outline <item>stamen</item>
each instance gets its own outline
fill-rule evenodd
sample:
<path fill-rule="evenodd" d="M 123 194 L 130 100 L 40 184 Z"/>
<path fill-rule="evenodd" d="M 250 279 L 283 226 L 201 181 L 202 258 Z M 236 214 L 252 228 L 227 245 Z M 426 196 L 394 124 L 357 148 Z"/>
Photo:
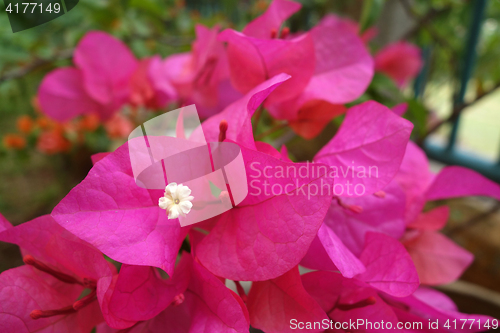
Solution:
<path fill-rule="evenodd" d="M 284 27 L 281 31 L 281 33 L 280 38 L 283 39 L 284 39 L 289 35 L 290 31 L 289 27 Z"/>
<path fill-rule="evenodd" d="M 30 314 L 30 318 L 35 319 L 46 318 L 58 315 L 68 314 L 76 312 L 76 310 L 72 307 L 74 306 L 68 306 L 63 308 L 59 309 L 43 311 L 41 310 L 33 310 Z"/>
<path fill-rule="evenodd" d="M 182 304 L 184 302 L 185 298 L 184 294 L 182 292 L 174 297 L 174 299 L 171 304 L 173 306 L 178 306 Z"/>
<path fill-rule="evenodd" d="M 209 84 L 210 80 L 212 76 L 218 60 L 215 57 L 211 56 L 206 61 L 202 68 L 194 80 L 195 86 L 203 86 Z"/>
<path fill-rule="evenodd" d="M 247 296 L 240 282 L 235 280 L 234 283 L 235 281 L 236 288 L 238 293 L 240 297 L 243 301 L 245 304 L 247 301 Z"/>
<path fill-rule="evenodd" d="M 364 307 L 375 304 L 377 299 L 373 296 L 371 296 L 367 298 L 358 302 L 351 304 L 339 304 L 335 307 L 343 311 L 346 311 Z"/>
<path fill-rule="evenodd" d="M 90 289 L 96 289 L 97 285 L 97 281 L 91 278 L 83 278 L 83 286 Z"/>
<path fill-rule="evenodd" d="M 346 208 L 351 211 L 358 214 L 363 212 L 363 208 L 361 206 L 355 205 L 347 205 Z"/>
<path fill-rule="evenodd" d="M 32 256 L 31 255 L 27 255 L 23 257 L 24 264 L 32 266 L 39 270 L 49 274 L 61 281 L 66 283 L 83 285 L 83 283 L 71 276 L 57 271 L 49 267 L 43 263 L 37 260 Z"/>
<path fill-rule="evenodd" d="M 219 142 L 223 142 L 226 138 L 226 133 L 228 129 L 228 123 L 226 120 L 222 120 L 220 123 L 219 128 L 219 136 L 218 140 Z"/>
<path fill-rule="evenodd" d="M 273 28 L 271 31 L 270 37 L 271 39 L 275 39 L 277 36 L 277 29 Z"/>
<path fill-rule="evenodd" d="M 74 302 L 72 306 L 75 311 L 77 311 L 83 308 L 93 302 L 96 298 L 96 290 L 94 290 L 86 296 L 75 302 Z"/>
<path fill-rule="evenodd" d="M 337 201 L 337 202 L 341 207 L 350 211 L 358 214 L 363 212 L 363 207 L 356 205 L 350 205 L 343 202 L 340 198 L 335 196 L 333 199 Z"/>

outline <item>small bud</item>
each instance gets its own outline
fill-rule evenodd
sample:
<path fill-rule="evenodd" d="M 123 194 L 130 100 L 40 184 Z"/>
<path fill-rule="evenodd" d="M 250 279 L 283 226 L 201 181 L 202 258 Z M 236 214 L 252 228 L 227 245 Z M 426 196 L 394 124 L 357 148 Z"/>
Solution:
<path fill-rule="evenodd" d="M 274 27 L 271 31 L 270 37 L 271 39 L 275 39 L 277 36 L 277 31 Z"/>

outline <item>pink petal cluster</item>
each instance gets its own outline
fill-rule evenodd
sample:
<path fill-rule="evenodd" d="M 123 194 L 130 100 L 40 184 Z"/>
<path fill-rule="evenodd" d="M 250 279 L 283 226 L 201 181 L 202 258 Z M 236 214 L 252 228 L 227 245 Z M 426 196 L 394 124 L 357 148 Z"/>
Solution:
<path fill-rule="evenodd" d="M 101 120 L 108 120 L 126 104 L 147 106 L 153 108 L 163 107 L 168 102 L 176 98 L 176 92 L 168 81 L 158 78 L 155 68 L 160 60 L 158 56 L 150 59 L 137 60 L 125 44 L 104 32 L 88 32 L 77 46 L 74 52 L 73 62 L 77 67 L 67 67 L 54 70 L 45 77 L 40 86 L 38 96 L 40 107 L 44 113 L 55 120 L 63 122 L 84 114 L 97 114 Z"/>
<path fill-rule="evenodd" d="M 122 137 L 134 127 L 124 122 L 118 110 L 126 104 L 156 109 L 174 100 L 181 105 L 195 103 L 204 121 L 189 133 L 189 139 L 198 142 L 228 142 L 238 147 L 243 161 L 240 181 L 248 183 L 248 195 L 235 205 L 230 191 L 218 193 L 218 200 L 230 203 L 233 208 L 195 224 L 181 226 L 179 219 L 172 219 L 157 205 L 165 190 L 138 186 L 128 142 L 111 152 L 92 156 L 93 166 L 86 178 L 66 195 L 50 214 L 14 227 L 0 214 L 0 241 L 18 244 L 26 264 L 0 273 L 0 332 L 151 332 L 249 332 L 250 326 L 269 332 L 291 332 L 303 330 L 314 332 L 363 332 L 399 330 L 404 332 L 483 331 L 494 318 L 460 313 L 451 300 L 430 287 L 455 281 L 472 262 L 473 255 L 440 233 L 450 216 L 447 205 L 424 211 L 426 202 L 465 196 L 488 196 L 500 200 L 500 186 L 470 170 L 450 165 L 437 174 L 431 173 L 425 153 L 409 140 L 414 125 L 401 117 L 407 105 L 399 105 L 392 110 L 372 100 L 345 108 L 363 93 L 373 77 L 374 63 L 354 22 L 329 15 L 308 32 L 292 33 L 283 24 L 301 5 L 289 0 L 274 0 L 265 13 L 248 24 L 242 32 L 196 26 L 197 38 L 190 53 L 137 60 L 121 42 L 101 32 L 90 32 L 78 44 L 74 58 L 76 67 L 57 69 L 45 78 L 38 94 L 44 112 L 62 122 L 81 114 L 96 113 L 103 119 L 110 119 L 108 131 Z M 316 136 L 333 117 L 346 113 L 335 136 L 310 161 L 292 162 L 285 145 L 255 141 L 252 118 L 260 107 L 307 139 Z M 402 61 L 400 50 L 408 47 L 399 43 L 395 50 L 380 51 L 374 68 L 392 71 L 397 82 L 404 82 L 416 72 L 416 57 Z M 157 144 L 173 155 L 180 151 L 168 140 L 160 136 L 148 142 L 148 149 Z M 445 323 L 463 318 L 475 323 L 465 329 L 448 328 Z M 176 139 L 187 140 L 187 131 L 181 121 L 175 124 Z M 187 162 L 166 167 L 188 169 L 194 166 Z M 354 328 L 348 324 L 363 318 L 365 326 Z M 408 328 L 405 324 L 422 324 L 421 329 Z M 387 325 L 368 328 L 367 322 Z M 240 281 L 252 282 L 249 291 Z M 437 327 L 428 327 L 430 321 L 437 321 Z M 194 187 L 191 196 L 199 196 Z"/>
<path fill-rule="evenodd" d="M 415 78 L 423 66 L 423 62 L 420 50 L 417 46 L 408 42 L 400 41 L 386 46 L 379 51 L 375 56 L 375 70 L 385 74 L 391 78 L 400 87 L 405 87 L 411 79 Z"/>

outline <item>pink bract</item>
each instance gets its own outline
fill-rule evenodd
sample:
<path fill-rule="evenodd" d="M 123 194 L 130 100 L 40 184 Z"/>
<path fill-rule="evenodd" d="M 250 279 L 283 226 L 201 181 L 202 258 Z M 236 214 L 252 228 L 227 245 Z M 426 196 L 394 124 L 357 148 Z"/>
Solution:
<path fill-rule="evenodd" d="M 331 194 L 323 193 L 312 196 L 310 191 L 322 185 L 331 186 L 331 182 L 322 171 L 321 165 L 286 162 L 266 154 L 241 147 L 249 186 L 249 193 L 245 200 L 235 208 L 211 220 L 214 227 L 195 249 L 200 262 L 215 275 L 235 280 L 252 281 L 268 280 L 280 276 L 298 264 L 318 231 L 331 200 Z M 269 170 L 295 170 L 282 177 L 266 177 L 265 174 L 269 175 Z M 294 176 L 301 166 L 310 168 L 308 174 L 304 177 Z M 274 193 L 270 188 L 276 188 Z M 278 194 L 278 188 L 283 191 Z"/>
<path fill-rule="evenodd" d="M 197 39 L 193 43 L 192 51 L 189 53 L 175 54 L 165 59 L 161 66 L 157 66 L 157 73 L 173 84 L 183 105 L 195 104 L 201 117 L 206 118 L 215 114 L 242 96 L 229 84 L 229 73 L 227 56 L 223 46 L 223 43 L 217 40 L 219 33 L 218 25 L 211 29 L 199 24 L 195 26 Z"/>
<path fill-rule="evenodd" d="M 183 285 L 181 292 L 168 307 L 150 320 L 143 321 L 130 328 L 126 332 L 135 333 L 143 332 L 160 333 L 167 332 L 178 333 L 201 332 L 242 333 L 249 331 L 249 322 L 248 313 L 240 298 L 225 286 L 220 280 L 191 258 L 188 254 L 184 254 L 176 269 L 176 274 L 181 274 L 183 279 L 178 279 Z M 103 324 L 97 328 L 97 333 L 118 332 Z M 121 302 L 115 305 L 120 306 Z M 177 279 L 175 274 L 173 279 Z M 151 307 L 151 304 L 145 305 Z"/>
<path fill-rule="evenodd" d="M 410 43 L 404 41 L 400 41 L 389 45 L 380 50 L 375 57 L 375 70 L 384 73 L 394 80 L 399 87 L 403 87 L 407 85 L 409 81 L 417 76 L 423 64 L 420 49 L 416 46 Z"/>
<path fill-rule="evenodd" d="M 101 285 L 102 279 L 110 277 L 115 273 L 115 269 L 105 260 L 102 254 L 61 227 L 49 216 L 43 216 L 34 220 L 6 230 L 0 233 L 0 240 L 20 245 L 23 255 L 30 255 L 51 269 L 66 275 L 80 283 L 71 283 L 63 282 L 51 275 L 34 267 L 26 265 L 5 271 L 0 276 L 0 296 L 3 300 L 0 305 L 1 328 L 5 331 L 12 332 L 38 332 L 44 330 L 62 332 L 88 332 L 96 325 L 103 321 L 98 301 L 93 301 L 82 309 L 71 313 L 33 320 L 29 314 L 34 310 L 46 311 L 64 308 L 72 305 L 78 298 L 84 290 L 85 279 L 91 279 Z"/>
<path fill-rule="evenodd" d="M 408 121 L 399 117 L 383 105 L 372 101 L 369 101 L 358 105 L 348 110 L 346 117 L 335 137 L 321 149 L 314 158 L 315 162 L 324 163 L 330 166 L 332 172 L 336 172 L 335 183 L 339 187 L 335 195 L 351 197 L 371 194 L 383 189 L 395 176 L 403 159 L 413 125 Z"/>
<path fill-rule="evenodd" d="M 250 321 L 253 327 L 258 328 L 268 333 L 296 332 L 290 325 L 292 319 L 302 322 L 320 322 L 328 319 L 325 313 L 318 303 L 308 294 L 302 285 L 301 279 L 298 268 L 294 267 L 288 272 L 277 278 L 266 281 L 254 282 L 249 292 L 247 305 L 250 313 Z M 323 330 L 307 330 L 313 332 L 320 332 Z"/>
<path fill-rule="evenodd" d="M 158 198 L 164 195 L 162 190 L 148 190 L 137 186 L 133 174 L 129 154 L 128 145 L 124 144 L 115 151 L 95 164 L 84 181 L 74 188 L 55 208 L 52 215 L 58 223 L 79 237 L 95 246 L 108 256 L 120 262 L 132 265 L 146 265 L 159 267 L 165 270 L 168 274 L 172 274 L 175 261 L 180 245 L 187 234 L 187 229 L 180 227 L 178 220 L 168 220 L 165 211 L 160 210 L 158 206 Z"/>

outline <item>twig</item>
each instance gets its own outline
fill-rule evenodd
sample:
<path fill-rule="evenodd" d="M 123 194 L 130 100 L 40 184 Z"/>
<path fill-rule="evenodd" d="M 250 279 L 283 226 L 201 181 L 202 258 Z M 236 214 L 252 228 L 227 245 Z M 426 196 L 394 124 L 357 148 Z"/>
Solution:
<path fill-rule="evenodd" d="M 429 13 L 421 17 L 411 6 L 407 0 L 399 0 L 405 10 L 409 16 L 413 17 L 421 26 L 426 29 L 429 33 L 439 44 L 447 49 L 450 53 L 449 57 L 452 68 L 458 68 L 454 55 L 458 52 L 449 44 L 447 39 L 441 36 L 433 27 L 430 23 L 430 20 L 433 16 Z M 427 15 L 432 17 L 427 17 Z M 416 27 L 419 28 L 419 26 Z"/>
<path fill-rule="evenodd" d="M 9 71 L 0 77 L 0 84 L 8 80 L 19 78 L 37 69 L 42 67 L 55 61 L 60 60 L 71 58 L 73 51 L 71 48 L 71 50 L 67 50 L 59 52 L 55 57 L 48 59 L 37 59 L 31 63 L 25 66 L 15 69 Z"/>
<path fill-rule="evenodd" d="M 468 103 L 464 103 L 459 105 L 456 105 L 453 109 L 451 114 L 446 118 L 433 125 L 427 132 L 424 136 L 420 138 L 417 142 L 421 147 L 426 138 L 437 130 L 443 125 L 449 122 L 456 120 L 459 115 L 460 115 L 462 110 L 472 105 L 480 100 L 484 97 L 490 94 L 500 87 L 500 83 L 497 83 L 493 88 L 476 96 L 474 100 Z"/>
<path fill-rule="evenodd" d="M 471 227 L 483 221 L 484 219 L 500 210 L 500 202 L 488 211 L 473 217 L 469 220 L 451 229 L 446 232 L 447 235 L 451 235 L 465 230 L 466 229 Z"/>
<path fill-rule="evenodd" d="M 448 6 L 440 9 L 431 8 L 425 15 L 418 17 L 418 21 L 414 27 L 407 32 L 406 31 L 405 35 L 400 39 L 405 40 L 409 39 L 414 35 L 423 27 L 429 24 L 432 20 L 433 19 L 449 12 L 452 8 L 452 6 Z M 404 8 L 407 12 L 408 14 L 408 8 Z"/>

